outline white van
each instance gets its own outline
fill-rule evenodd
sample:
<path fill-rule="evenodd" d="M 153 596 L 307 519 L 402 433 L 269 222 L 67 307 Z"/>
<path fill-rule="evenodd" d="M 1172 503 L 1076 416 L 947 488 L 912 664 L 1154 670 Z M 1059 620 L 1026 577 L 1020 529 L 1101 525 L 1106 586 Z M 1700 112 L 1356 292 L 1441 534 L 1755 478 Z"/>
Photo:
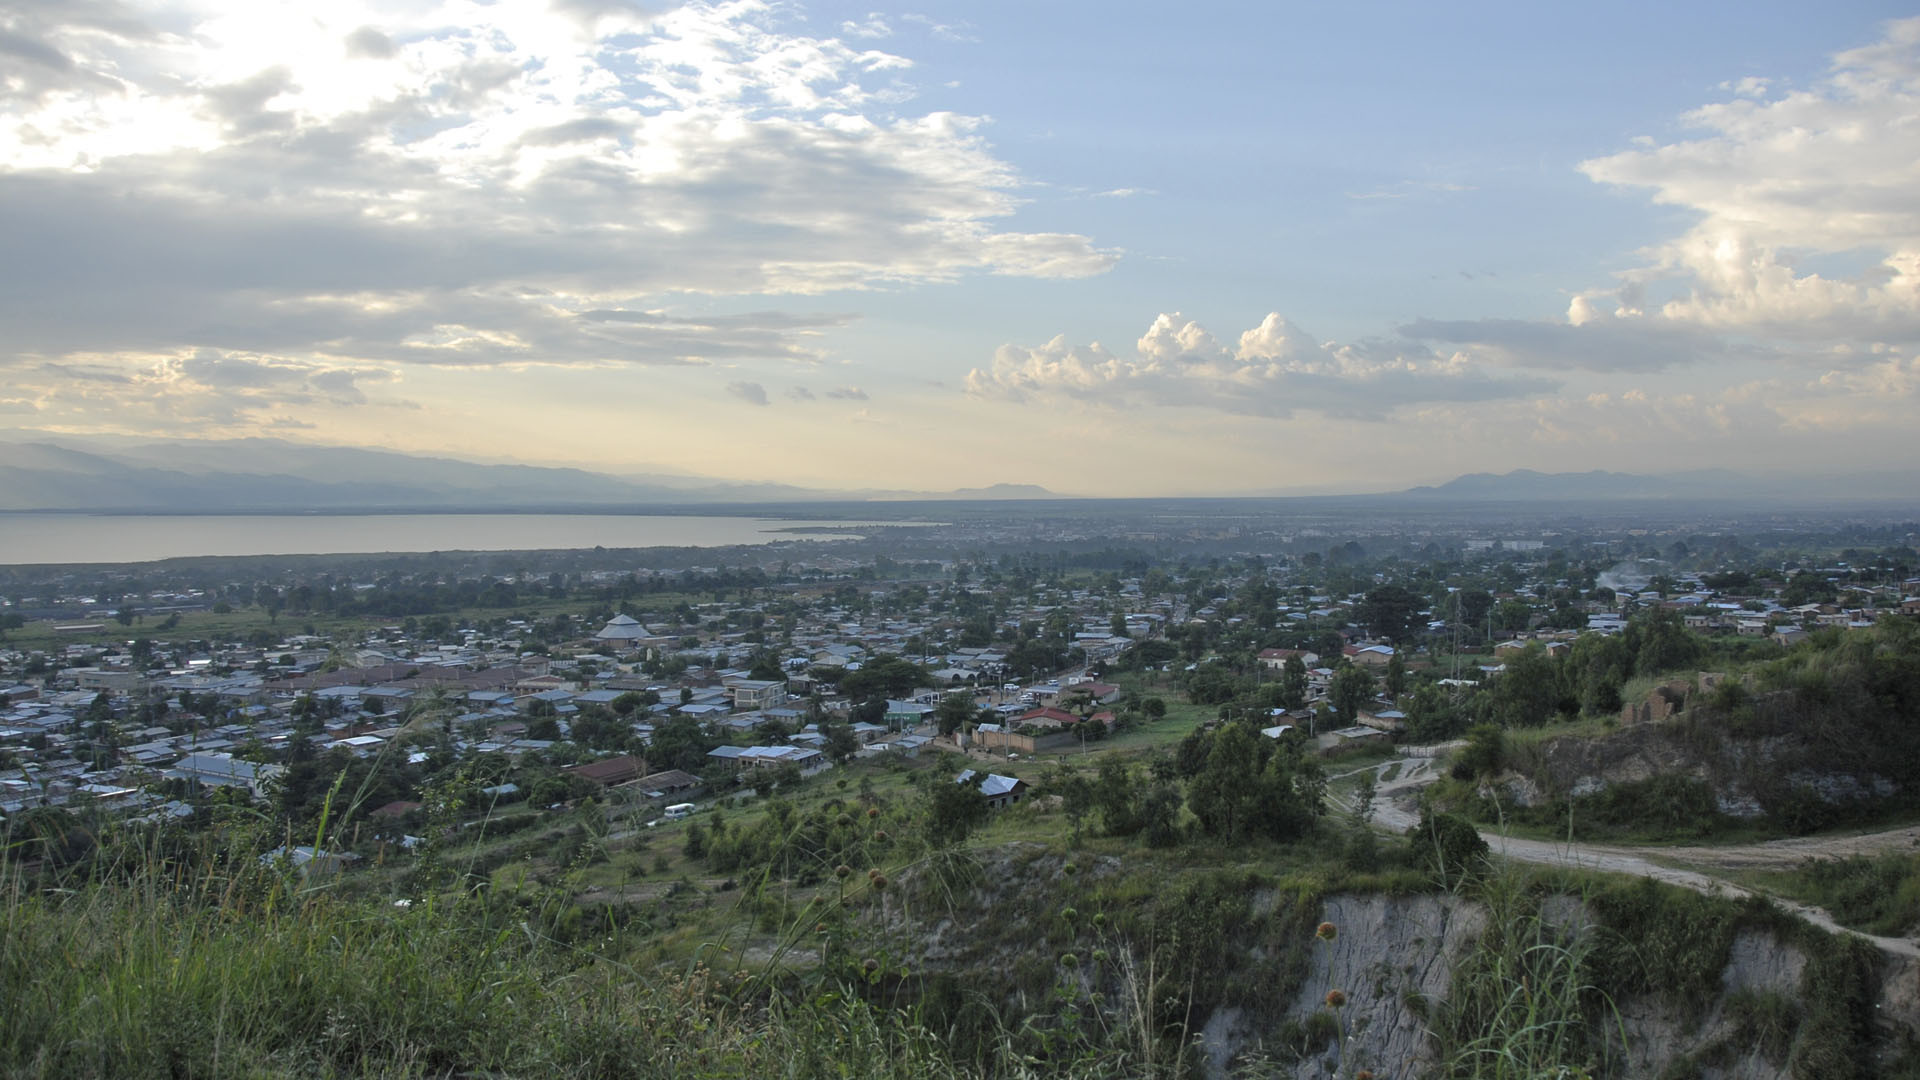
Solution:
<path fill-rule="evenodd" d="M 693 813 L 696 808 L 694 803 L 682 803 L 666 806 L 665 811 L 665 819 L 670 820 L 676 820 L 684 818 Z"/>

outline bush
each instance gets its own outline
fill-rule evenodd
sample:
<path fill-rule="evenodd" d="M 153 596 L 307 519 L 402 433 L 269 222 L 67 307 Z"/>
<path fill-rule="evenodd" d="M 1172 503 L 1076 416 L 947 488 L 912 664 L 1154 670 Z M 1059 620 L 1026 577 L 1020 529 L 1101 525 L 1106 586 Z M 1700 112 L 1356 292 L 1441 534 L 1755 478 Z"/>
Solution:
<path fill-rule="evenodd" d="M 1425 810 L 1417 827 L 1409 834 L 1410 854 L 1415 865 L 1435 877 L 1445 886 L 1478 876 L 1485 866 L 1489 848 L 1472 823 L 1455 814 Z"/>

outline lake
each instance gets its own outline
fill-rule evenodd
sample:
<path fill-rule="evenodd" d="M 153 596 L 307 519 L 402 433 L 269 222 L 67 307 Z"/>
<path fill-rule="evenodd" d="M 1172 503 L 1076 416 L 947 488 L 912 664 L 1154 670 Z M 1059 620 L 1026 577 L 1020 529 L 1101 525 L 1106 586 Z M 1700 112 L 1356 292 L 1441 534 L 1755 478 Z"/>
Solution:
<path fill-rule="evenodd" d="M 123 515 L 0 513 L 0 564 L 144 562 L 178 557 L 554 549 L 736 546 L 804 539 L 837 540 L 847 536 L 782 532 L 794 528 L 867 528 L 921 523 L 826 520 L 792 520 L 731 516 L 568 514 L 180 515 Z"/>

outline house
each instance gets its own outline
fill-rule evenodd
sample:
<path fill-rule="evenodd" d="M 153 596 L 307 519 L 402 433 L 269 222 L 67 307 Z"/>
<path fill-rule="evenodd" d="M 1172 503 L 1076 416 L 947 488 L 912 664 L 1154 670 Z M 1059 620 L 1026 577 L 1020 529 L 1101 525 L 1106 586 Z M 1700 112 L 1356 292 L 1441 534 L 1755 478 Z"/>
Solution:
<path fill-rule="evenodd" d="M 631 755 L 622 755 L 615 757 L 569 767 L 565 771 L 604 788 L 609 788 L 641 778 L 647 774 L 647 765 L 644 759 Z"/>
<path fill-rule="evenodd" d="M 235 758 L 229 754 L 215 753 L 194 753 L 183 758 L 164 774 L 167 778 L 192 780 L 208 786 L 221 787 L 245 787 L 254 797 L 262 796 L 264 785 L 285 773 L 284 766 L 272 764 L 260 764 Z"/>
<path fill-rule="evenodd" d="M 1060 692 L 1060 697 L 1083 696 L 1091 701 L 1104 704 L 1111 703 L 1119 699 L 1122 692 L 1120 686 L 1089 680 L 1067 684 Z"/>
<path fill-rule="evenodd" d="M 787 701 L 786 685 L 783 680 L 727 679 L 724 686 L 730 691 L 734 710 L 745 711 L 772 708 L 783 704 Z"/>
<path fill-rule="evenodd" d="M 1278 648 L 1269 648 L 1261 651 L 1258 655 L 1258 659 L 1262 666 L 1274 670 L 1283 670 L 1290 659 L 1298 658 L 1306 668 L 1311 669 L 1319 663 L 1319 654 L 1310 650 Z"/>
<path fill-rule="evenodd" d="M 979 789 L 989 808 L 1000 809 L 1020 802 L 1027 794 L 1028 786 L 1022 779 L 989 773 L 980 783 Z M 956 778 L 956 782 L 962 784 L 970 783 L 976 774 L 970 769 L 961 772 Z"/>
<path fill-rule="evenodd" d="M 884 719 L 889 728 L 908 729 L 923 723 L 928 715 L 936 711 L 934 706 L 916 702 L 889 699 L 886 703 L 886 711 Z"/>
<path fill-rule="evenodd" d="M 1366 645 L 1364 646 L 1348 646 L 1344 651 L 1354 663 L 1372 667 L 1386 667 L 1392 660 L 1396 651 L 1389 645 Z"/>
<path fill-rule="evenodd" d="M 284 865 L 296 870 L 304 877 L 328 876 L 341 870 L 350 862 L 359 860 L 359 856 L 351 853 L 331 852 L 309 846 L 284 846 L 260 855 L 259 862 L 264 866 Z"/>
<path fill-rule="evenodd" d="M 621 786 L 640 792 L 645 798 L 662 798 L 698 789 L 702 783 L 698 777 L 680 770 L 667 770 L 631 781 Z"/>
<path fill-rule="evenodd" d="M 1051 707 L 1043 707 L 1030 710 L 1014 718 L 1013 722 L 1015 726 L 1028 725 L 1047 728 L 1058 728 L 1080 723 L 1081 718 L 1075 714 Z"/>
<path fill-rule="evenodd" d="M 798 766 L 803 775 L 811 775 L 832 766 L 831 759 L 819 749 L 789 745 L 783 746 L 763 747 L 759 746 L 743 748 L 739 756 L 740 761 L 756 767 L 773 767 L 789 764 Z"/>
<path fill-rule="evenodd" d="M 1406 728 L 1406 714 L 1397 709 L 1362 710 L 1357 712 L 1356 721 L 1358 725 L 1386 732 L 1400 732 Z"/>
<path fill-rule="evenodd" d="M 1774 631 L 1770 636 L 1776 642 L 1784 646 L 1790 647 L 1806 640 L 1809 636 L 1806 630 L 1799 627 L 1789 626 L 1782 626 Z"/>

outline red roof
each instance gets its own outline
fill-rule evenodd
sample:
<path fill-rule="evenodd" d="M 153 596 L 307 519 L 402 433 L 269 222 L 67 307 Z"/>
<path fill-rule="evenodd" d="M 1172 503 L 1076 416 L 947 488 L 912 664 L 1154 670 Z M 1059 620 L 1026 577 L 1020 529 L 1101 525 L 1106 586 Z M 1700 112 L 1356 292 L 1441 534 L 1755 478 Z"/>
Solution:
<path fill-rule="evenodd" d="M 1016 718 L 1014 723 L 1036 723 L 1064 724 L 1079 723 L 1080 717 L 1072 713 L 1052 707 L 1042 707 L 1030 711 Z"/>

